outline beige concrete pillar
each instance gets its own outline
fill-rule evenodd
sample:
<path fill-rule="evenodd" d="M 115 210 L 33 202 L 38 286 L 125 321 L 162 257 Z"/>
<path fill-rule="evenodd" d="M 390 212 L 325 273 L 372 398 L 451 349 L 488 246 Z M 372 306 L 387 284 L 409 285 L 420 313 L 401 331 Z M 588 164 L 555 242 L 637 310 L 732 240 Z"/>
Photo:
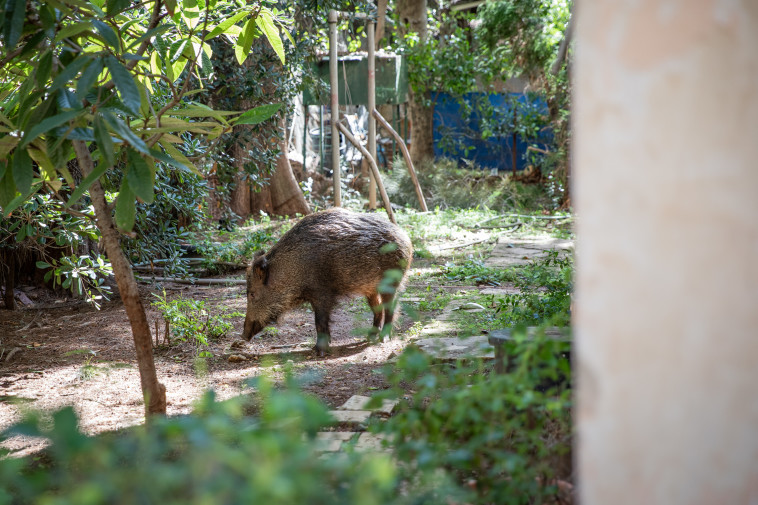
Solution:
<path fill-rule="evenodd" d="M 576 315 L 578 390 L 577 401 L 579 485 L 582 505 L 758 504 L 758 2 L 754 0 L 643 0 L 595 1 L 578 1 L 574 75 L 574 200 L 578 216 Z"/>

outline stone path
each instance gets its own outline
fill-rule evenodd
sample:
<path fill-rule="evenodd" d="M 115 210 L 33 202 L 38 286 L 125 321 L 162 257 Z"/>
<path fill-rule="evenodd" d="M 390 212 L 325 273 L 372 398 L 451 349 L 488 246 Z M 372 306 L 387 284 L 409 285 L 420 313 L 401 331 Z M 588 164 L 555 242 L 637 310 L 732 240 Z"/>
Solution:
<path fill-rule="evenodd" d="M 528 264 L 535 259 L 544 257 L 549 250 L 560 250 L 562 254 L 566 254 L 574 248 L 574 244 L 573 240 L 561 239 L 549 237 L 532 237 L 516 239 L 504 236 L 499 238 L 498 242 L 492 252 L 491 256 L 483 262 L 487 267 L 506 268 L 511 266 Z"/>
<path fill-rule="evenodd" d="M 415 343 L 422 350 L 437 359 L 445 361 L 466 358 L 493 359 L 495 355 L 494 347 L 489 343 L 486 335 L 462 338 L 450 335 L 455 331 L 454 319 L 458 311 L 479 312 L 484 310 L 462 300 L 455 300 L 448 304 L 438 317 L 428 322 L 420 332 Z M 501 237 L 489 257 L 484 262 L 487 267 L 504 268 L 528 264 L 534 260 L 546 256 L 549 250 L 559 250 L 561 257 L 569 254 L 574 248 L 574 240 L 560 239 L 547 236 L 518 238 Z M 505 295 L 519 293 L 518 289 L 506 286 L 481 289 L 478 294 Z"/>
<path fill-rule="evenodd" d="M 382 418 L 389 416 L 397 405 L 397 401 L 384 400 L 380 406 L 370 409 L 366 408 L 371 398 L 364 396 L 354 395 L 341 406 L 329 412 L 337 424 L 349 427 L 351 431 L 327 431 L 317 433 L 316 440 L 317 450 L 322 453 L 340 453 L 350 448 L 356 451 L 384 452 L 388 450 L 382 442 L 386 438 L 382 435 L 365 432 L 366 424 L 372 416 Z"/>

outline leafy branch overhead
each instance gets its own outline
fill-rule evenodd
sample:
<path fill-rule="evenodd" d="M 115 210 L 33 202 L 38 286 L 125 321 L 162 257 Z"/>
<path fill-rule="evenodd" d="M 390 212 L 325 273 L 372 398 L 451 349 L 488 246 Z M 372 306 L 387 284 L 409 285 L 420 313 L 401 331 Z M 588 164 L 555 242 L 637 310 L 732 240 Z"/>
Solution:
<path fill-rule="evenodd" d="M 244 62 L 254 39 L 264 36 L 284 64 L 283 34 L 291 40 L 287 23 L 277 10 L 257 2 L 186 0 L 147 1 L 135 4 L 127 0 L 78 0 L 42 1 L 10 0 L 0 5 L 2 24 L 0 39 L 4 55 L 0 61 L 0 208 L 6 216 L 37 192 L 49 192 L 69 207 L 78 201 L 94 182 L 118 167 L 121 178 L 116 205 L 116 225 L 127 231 L 133 227 L 136 201 L 152 202 L 157 161 L 181 170 L 202 173 L 177 147 L 184 133 L 214 140 L 237 124 L 258 124 L 277 114 L 282 104 L 263 105 L 248 111 L 217 111 L 189 99 L 213 74 L 211 40 L 221 36 L 234 46 L 239 64 Z M 87 142 L 95 167 L 82 178 L 72 173 L 68 164 L 75 156 L 73 142 Z"/>

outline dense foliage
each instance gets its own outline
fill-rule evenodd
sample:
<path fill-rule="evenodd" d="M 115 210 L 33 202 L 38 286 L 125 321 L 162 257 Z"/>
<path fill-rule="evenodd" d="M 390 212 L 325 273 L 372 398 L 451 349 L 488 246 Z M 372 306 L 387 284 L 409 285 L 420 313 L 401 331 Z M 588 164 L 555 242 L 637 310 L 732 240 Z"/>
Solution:
<path fill-rule="evenodd" d="M 134 428 L 124 433 L 89 437 L 79 431 L 75 412 L 69 408 L 58 411 L 48 421 L 32 415 L 4 435 L 46 436 L 52 444 L 40 459 L 0 459 L 0 503 L 99 504 L 161 503 L 168 504 L 205 503 L 265 503 L 371 505 L 435 503 L 465 496 L 441 476 L 414 472 L 412 479 L 386 454 L 364 454 L 349 452 L 330 457 L 316 453 L 313 437 L 329 420 L 326 408 L 315 399 L 298 392 L 291 377 L 287 387 L 275 389 L 269 380 L 255 381 L 259 399 L 252 406 L 238 399 L 221 403 L 215 402 L 212 392 L 205 396 L 192 416 L 157 419 L 149 426 Z M 251 409 L 258 413 L 252 417 L 243 415 Z"/>

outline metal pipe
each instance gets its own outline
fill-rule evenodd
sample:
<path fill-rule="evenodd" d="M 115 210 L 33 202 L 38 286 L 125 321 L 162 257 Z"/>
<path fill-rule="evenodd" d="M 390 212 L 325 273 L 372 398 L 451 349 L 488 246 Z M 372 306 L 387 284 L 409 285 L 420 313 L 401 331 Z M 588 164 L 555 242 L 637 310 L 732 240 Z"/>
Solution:
<path fill-rule="evenodd" d="M 355 138 L 345 126 L 340 123 L 336 123 L 346 139 L 355 145 L 363 155 L 367 159 L 376 179 L 379 189 L 386 211 L 391 222 L 397 224 L 391 206 L 390 202 L 382 182 L 376 161 L 372 158 L 365 147 L 361 145 L 359 141 Z"/>
<path fill-rule="evenodd" d="M 376 120 L 371 112 L 376 109 L 375 82 L 375 28 L 376 24 L 374 19 L 369 19 L 367 26 L 368 66 L 368 110 L 369 114 L 368 121 L 368 151 L 370 155 L 376 162 L 377 158 L 376 135 Z M 369 178 L 370 179 L 369 188 L 369 209 L 373 210 L 376 209 L 376 182 L 372 171 Z"/>
<path fill-rule="evenodd" d="M 328 14 L 329 30 L 329 38 L 330 60 L 329 64 L 330 72 L 330 84 L 331 106 L 330 117 L 332 134 L 331 139 L 334 204 L 335 207 L 341 207 L 341 182 L 338 121 L 339 123 L 339 98 L 338 75 L 337 36 L 337 30 L 338 12 L 334 10 L 330 10 Z"/>
<path fill-rule="evenodd" d="M 401 137 L 381 115 L 376 109 L 372 109 L 372 115 L 397 141 L 401 149 L 418 198 L 421 209 L 424 213 L 428 211 L 426 203 L 411 159 L 410 154 L 405 143 Z"/>

